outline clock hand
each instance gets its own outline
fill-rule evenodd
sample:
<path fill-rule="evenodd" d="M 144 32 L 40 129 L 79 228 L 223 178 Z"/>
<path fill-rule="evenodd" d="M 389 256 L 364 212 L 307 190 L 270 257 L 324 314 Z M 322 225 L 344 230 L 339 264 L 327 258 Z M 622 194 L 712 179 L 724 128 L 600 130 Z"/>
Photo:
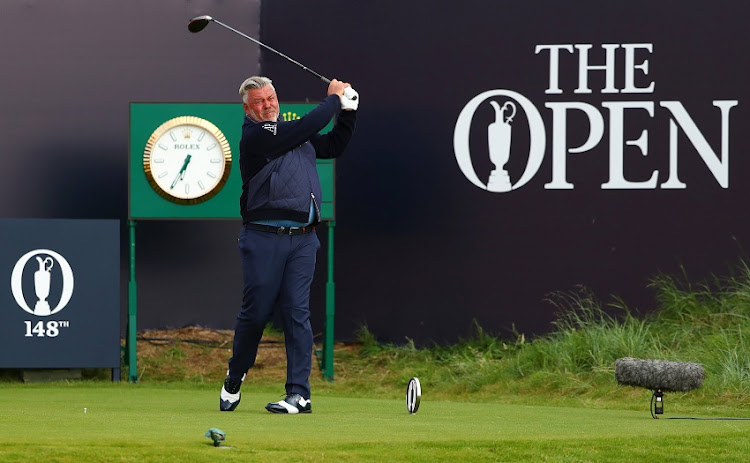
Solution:
<path fill-rule="evenodd" d="M 177 183 L 179 181 L 184 179 L 186 169 L 189 163 L 191 158 L 191 154 L 188 154 L 186 158 L 182 167 L 175 178 L 170 187 L 170 189 L 173 189 Z"/>

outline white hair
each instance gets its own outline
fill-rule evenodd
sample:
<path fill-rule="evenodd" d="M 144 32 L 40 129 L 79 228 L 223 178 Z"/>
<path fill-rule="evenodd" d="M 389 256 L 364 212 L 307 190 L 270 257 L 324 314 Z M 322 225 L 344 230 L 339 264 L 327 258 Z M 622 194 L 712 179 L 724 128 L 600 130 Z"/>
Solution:
<path fill-rule="evenodd" d="M 239 93 L 244 103 L 247 103 L 247 93 L 252 89 L 259 89 L 264 87 L 269 86 L 273 87 L 271 79 L 261 76 L 253 76 L 246 79 L 241 85 L 239 89 Z"/>

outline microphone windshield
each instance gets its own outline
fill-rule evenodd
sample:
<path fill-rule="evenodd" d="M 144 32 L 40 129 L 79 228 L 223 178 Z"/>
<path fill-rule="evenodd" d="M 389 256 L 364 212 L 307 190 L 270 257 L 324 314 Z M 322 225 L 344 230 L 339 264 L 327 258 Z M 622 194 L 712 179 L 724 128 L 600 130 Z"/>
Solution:
<path fill-rule="evenodd" d="M 686 392 L 700 387 L 705 377 L 705 372 L 701 364 L 686 362 L 676 362 L 661 360 L 646 360 L 627 357 L 616 360 L 615 378 L 618 384 L 641 387 L 652 390 L 675 391 Z"/>

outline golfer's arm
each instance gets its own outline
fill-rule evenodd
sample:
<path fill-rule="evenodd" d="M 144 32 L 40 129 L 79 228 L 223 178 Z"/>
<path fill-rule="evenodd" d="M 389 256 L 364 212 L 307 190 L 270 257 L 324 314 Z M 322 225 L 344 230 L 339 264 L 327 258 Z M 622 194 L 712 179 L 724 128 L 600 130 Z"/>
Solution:
<path fill-rule="evenodd" d="M 318 106 L 301 118 L 292 121 L 270 122 L 262 122 L 252 127 L 252 131 L 247 138 L 246 145 L 248 152 L 256 153 L 262 156 L 284 153 L 304 143 L 325 127 L 336 113 L 340 106 L 340 101 L 338 95 L 331 95 L 325 99 Z"/>
<path fill-rule="evenodd" d="M 321 158 L 334 158 L 343 154 L 347 146 L 350 141 L 356 126 L 356 111 L 341 111 L 338 116 L 335 124 L 330 132 L 324 135 L 315 134 L 310 140 L 316 151 L 316 157 Z"/>

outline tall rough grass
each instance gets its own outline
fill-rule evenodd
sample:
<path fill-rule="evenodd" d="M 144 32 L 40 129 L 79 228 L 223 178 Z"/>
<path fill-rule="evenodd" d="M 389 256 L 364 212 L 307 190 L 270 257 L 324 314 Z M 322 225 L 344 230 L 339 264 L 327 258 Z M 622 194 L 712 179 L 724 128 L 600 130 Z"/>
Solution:
<path fill-rule="evenodd" d="M 691 284 L 685 276 L 658 275 L 649 284 L 657 293 L 658 308 L 645 316 L 634 315 L 623 300 L 616 300 L 606 306 L 584 289 L 551 295 L 550 301 L 558 311 L 549 334 L 529 340 L 521 333 L 510 340 L 490 335 L 476 324 L 474 335 L 453 345 L 418 348 L 410 341 L 403 345 L 381 344 L 365 326 L 358 337 L 362 343 L 361 355 L 369 361 L 385 365 L 396 374 L 390 377 L 401 384 L 413 375 L 451 394 L 496 390 L 500 388 L 566 394 L 582 394 L 613 385 L 615 359 L 630 357 L 699 362 L 707 370 L 703 389 L 708 393 L 748 395 L 750 389 L 750 269 L 743 264 L 735 275 L 723 279 L 715 278 L 709 283 Z"/>
<path fill-rule="evenodd" d="M 706 385 L 712 388 L 746 393 L 750 391 L 750 345 L 746 336 L 750 331 L 750 269 L 743 264 L 736 275 L 725 278 L 715 278 L 709 283 L 690 285 L 685 277 L 679 279 L 661 274 L 651 284 L 657 289 L 660 308 L 653 316 L 653 328 L 662 332 L 666 343 L 674 348 L 675 355 L 703 363 L 707 374 Z"/>

